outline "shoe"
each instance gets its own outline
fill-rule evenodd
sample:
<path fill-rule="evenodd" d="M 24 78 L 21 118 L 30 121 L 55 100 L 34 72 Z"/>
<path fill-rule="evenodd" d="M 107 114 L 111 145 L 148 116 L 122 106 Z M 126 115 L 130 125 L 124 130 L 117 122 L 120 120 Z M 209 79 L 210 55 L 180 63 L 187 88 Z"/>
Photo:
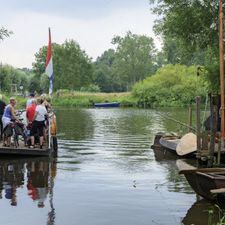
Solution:
<path fill-rule="evenodd" d="M 31 145 L 28 147 L 34 149 L 34 147 L 35 146 Z"/>

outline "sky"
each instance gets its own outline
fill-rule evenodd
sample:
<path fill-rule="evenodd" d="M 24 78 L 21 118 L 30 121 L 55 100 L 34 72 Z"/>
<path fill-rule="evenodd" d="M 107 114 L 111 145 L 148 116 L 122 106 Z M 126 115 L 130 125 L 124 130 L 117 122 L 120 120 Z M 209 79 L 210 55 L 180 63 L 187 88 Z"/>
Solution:
<path fill-rule="evenodd" d="M 160 40 L 154 35 L 153 30 L 154 20 L 157 18 L 151 14 L 149 0 L 6 0 L 0 0 L 1 9 L 0 18 L 0 27 L 2 26 L 14 32 L 11 36 L 0 43 L 0 62 L 11 65 L 18 68 L 24 68 L 22 67 L 32 68 L 32 63 L 35 59 L 35 53 L 42 47 L 48 43 L 48 27 L 51 27 L 52 37 L 52 41 L 61 44 L 67 39 L 73 39 L 78 42 L 81 48 L 94 60 L 106 50 L 114 47 L 111 43 L 112 38 L 117 35 L 124 36 L 128 30 L 136 34 L 147 35 L 154 38 L 156 47 L 160 49 Z"/>

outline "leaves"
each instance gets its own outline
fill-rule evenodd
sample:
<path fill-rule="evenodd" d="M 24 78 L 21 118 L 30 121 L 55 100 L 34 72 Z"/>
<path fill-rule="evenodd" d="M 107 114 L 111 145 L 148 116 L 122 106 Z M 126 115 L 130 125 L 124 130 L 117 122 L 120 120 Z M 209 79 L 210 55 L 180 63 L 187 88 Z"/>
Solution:
<path fill-rule="evenodd" d="M 61 45 L 54 43 L 53 42 L 52 47 L 54 78 L 54 84 L 53 86 L 54 90 L 62 89 L 79 90 L 82 86 L 86 86 L 90 84 L 93 80 L 93 72 L 92 63 L 90 59 L 85 52 L 81 50 L 79 44 L 73 40 L 67 40 Z M 40 77 L 45 71 L 45 62 L 47 50 L 47 46 L 43 46 L 35 55 L 35 61 L 33 64 L 33 70 L 36 75 Z"/>

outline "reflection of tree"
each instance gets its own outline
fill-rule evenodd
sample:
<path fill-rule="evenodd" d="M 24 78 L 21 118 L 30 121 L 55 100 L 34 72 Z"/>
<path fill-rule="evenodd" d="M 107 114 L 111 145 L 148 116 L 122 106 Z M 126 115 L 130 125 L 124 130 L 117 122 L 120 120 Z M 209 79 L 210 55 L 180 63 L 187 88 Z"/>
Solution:
<path fill-rule="evenodd" d="M 184 176 L 181 176 L 178 172 L 178 171 L 175 160 L 165 160 L 160 162 L 160 163 L 164 168 L 164 169 L 166 172 L 166 178 L 167 182 L 164 184 L 162 185 L 166 185 L 168 189 L 168 191 L 174 192 L 185 193 L 190 194 L 188 193 L 193 193 L 193 191 L 192 189 L 186 180 Z"/>
<path fill-rule="evenodd" d="M 129 135 L 140 135 L 149 134 L 151 131 L 151 127 L 153 123 L 152 113 L 150 110 L 132 109 L 126 110 L 128 109 L 124 110 L 117 111 L 117 115 L 112 115 L 112 117 L 108 118 L 106 118 L 102 121 L 103 125 L 108 126 L 106 127 L 110 128 L 109 132 L 124 135 L 124 134 Z"/>
<path fill-rule="evenodd" d="M 85 138 L 90 138 L 93 136 L 94 128 L 94 123 L 90 114 L 89 114 L 87 109 L 80 109 L 74 108 L 68 109 L 68 107 L 65 111 L 65 109 L 58 109 L 56 113 L 57 117 L 58 133 L 66 133 L 64 134 L 66 135 L 61 138 L 75 140 L 81 140 Z"/>
<path fill-rule="evenodd" d="M 185 216 L 182 220 L 182 224 L 187 225 L 193 224 L 196 225 L 203 225 L 207 224 L 210 225 L 217 224 L 221 224 L 223 223 L 219 223 L 219 221 L 223 215 L 220 211 L 222 209 L 224 209 L 224 205 L 219 207 L 214 204 L 207 201 L 203 199 L 204 200 L 196 201 L 187 212 Z"/>

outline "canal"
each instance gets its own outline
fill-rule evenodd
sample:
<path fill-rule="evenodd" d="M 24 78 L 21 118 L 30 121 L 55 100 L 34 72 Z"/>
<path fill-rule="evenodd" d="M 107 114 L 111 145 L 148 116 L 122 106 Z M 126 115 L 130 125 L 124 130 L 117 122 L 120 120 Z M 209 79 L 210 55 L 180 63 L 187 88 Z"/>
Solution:
<path fill-rule="evenodd" d="M 213 205 L 197 197 L 188 184 L 183 176 L 178 175 L 176 164 L 176 160 L 165 160 L 156 159 L 150 147 L 157 132 L 185 132 L 184 128 L 167 119 L 163 118 L 162 113 L 187 123 L 188 111 L 181 109 L 165 109 L 161 111 L 133 109 L 69 109 L 57 109 L 57 116 L 59 139 L 58 137 L 59 150 L 57 159 L 35 158 L 23 158 L 19 159 L 5 158 L 0 159 L 0 225 L 14 225 L 18 224 L 29 225 L 48 225 L 52 224 L 59 225 L 159 225 L 172 225 L 185 224 L 206 225 L 212 218 L 208 218 L 209 210 Z"/>

